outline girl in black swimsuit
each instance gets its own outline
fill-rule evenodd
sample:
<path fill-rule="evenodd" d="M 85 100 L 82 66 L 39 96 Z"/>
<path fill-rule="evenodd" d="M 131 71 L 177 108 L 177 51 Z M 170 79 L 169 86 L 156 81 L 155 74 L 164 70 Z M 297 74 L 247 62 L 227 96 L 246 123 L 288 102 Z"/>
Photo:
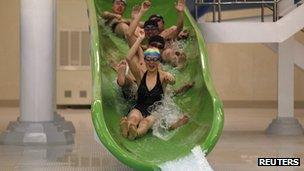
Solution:
<path fill-rule="evenodd" d="M 149 116 L 151 111 L 150 111 L 147 109 L 155 103 L 155 102 L 163 100 L 162 99 L 162 97 L 164 93 L 161 81 L 160 80 L 159 72 L 157 72 L 157 80 L 155 85 L 150 92 L 146 84 L 147 71 L 146 71 L 142 79 L 138 89 L 137 94 L 138 94 L 137 103 L 134 108 L 140 111 L 143 117 L 145 117 Z"/>
<path fill-rule="evenodd" d="M 144 61 L 146 66 L 146 70 L 143 70 L 136 61 L 136 53 L 139 47 L 140 49 L 140 44 L 144 38 L 144 32 L 140 32 L 140 35 L 134 44 L 129 51 L 128 55 L 126 60 L 130 68 L 130 70 L 133 74 L 135 78 L 138 85 L 138 98 L 137 103 L 133 109 L 130 112 L 127 117 L 122 118 L 120 125 L 123 137 L 127 137 L 131 140 L 141 136 L 145 135 L 154 123 L 156 118 L 151 114 L 148 108 L 156 102 L 161 100 L 164 94 L 164 89 L 167 84 L 175 84 L 175 79 L 170 73 L 159 70 L 160 59 L 161 59 L 159 50 L 156 48 L 150 48 L 145 51 L 144 56 Z"/>

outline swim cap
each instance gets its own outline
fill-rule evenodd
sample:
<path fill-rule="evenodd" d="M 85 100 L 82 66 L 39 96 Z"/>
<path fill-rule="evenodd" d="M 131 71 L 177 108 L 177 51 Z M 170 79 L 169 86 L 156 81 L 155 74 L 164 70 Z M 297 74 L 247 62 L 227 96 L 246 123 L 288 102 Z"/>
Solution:
<path fill-rule="evenodd" d="M 154 48 L 149 48 L 144 52 L 145 60 L 152 61 L 150 60 L 156 61 L 160 60 L 160 51 L 158 49 Z"/>

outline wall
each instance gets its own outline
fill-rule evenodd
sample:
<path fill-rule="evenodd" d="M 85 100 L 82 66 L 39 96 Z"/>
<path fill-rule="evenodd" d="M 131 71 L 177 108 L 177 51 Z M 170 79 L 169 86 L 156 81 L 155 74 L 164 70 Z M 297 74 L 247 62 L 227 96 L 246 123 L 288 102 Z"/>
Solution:
<path fill-rule="evenodd" d="M 74 68 L 74 70 L 72 66 L 72 69 L 62 69 L 57 70 L 57 105 L 87 105 L 91 104 L 91 72 L 90 68 L 84 69 Z M 89 23 L 88 22 L 86 2 L 85 0 L 61 0 L 57 2 L 57 30 L 58 34 L 56 39 L 59 40 L 59 30 L 66 30 L 68 31 L 73 30 L 88 31 L 88 27 Z M 79 94 L 80 91 L 85 91 L 87 95 L 85 98 L 80 97 Z M 65 97 L 65 91 L 72 91 L 72 97 Z M 59 53 L 57 53 L 57 61 L 59 61 Z M 57 49 L 59 49 L 60 44 L 57 42 Z M 59 52 L 59 50 L 56 51 Z"/>
<path fill-rule="evenodd" d="M 0 32 L 0 106 L 19 106 L 19 52 L 19 20 L 20 0 L 0 0 L 0 19 L 1 23 Z M 57 0 L 57 30 L 64 29 L 84 30 L 88 30 L 88 23 L 86 13 L 86 4 L 85 0 Z M 58 86 L 63 84 L 61 80 L 65 80 L 60 75 L 64 74 L 67 75 L 71 72 L 62 70 L 57 72 L 57 80 Z M 89 69 L 84 75 L 88 78 L 87 82 L 90 82 L 90 76 Z M 59 86 L 56 87 L 60 88 Z"/>
<path fill-rule="evenodd" d="M 19 97 L 19 4 L 19 0 L 0 0 L 0 23 L 1 21 L 0 28 L 0 105 L 3 104 L 7 105 L 12 104 L 16 105 Z"/>
<path fill-rule="evenodd" d="M 57 0 L 57 28 L 60 29 L 73 29 L 77 30 L 88 29 L 87 9 L 86 2 L 85 0 Z"/>
<path fill-rule="evenodd" d="M 265 106 L 265 104 L 275 107 L 277 98 L 277 63 L 278 61 L 277 54 L 275 53 L 267 47 L 261 44 L 208 44 L 208 51 L 210 59 L 210 64 L 212 71 L 212 77 L 216 88 L 222 100 L 229 106 L 237 106 L 241 105 L 250 106 Z M 304 71 L 296 66 L 295 69 L 295 84 L 294 89 L 295 95 L 296 107 L 304 106 L 304 89 L 303 91 L 304 83 Z M 300 31 L 295 36 L 298 41 L 304 43 L 304 33 Z"/>
<path fill-rule="evenodd" d="M 209 44 L 208 47 L 212 72 L 213 80 L 220 97 L 224 100 L 232 100 L 236 101 L 247 100 L 275 100 L 276 96 L 277 82 L 277 65 L 276 63 L 277 59 L 276 54 L 266 47 L 260 44 Z"/>
<path fill-rule="evenodd" d="M 304 70 L 297 67 L 295 69 L 295 100 L 298 101 L 304 101 Z M 300 31 L 295 36 L 296 40 L 297 40 L 303 44 L 304 44 L 304 32 Z M 303 56 L 304 58 L 304 54 L 302 54 Z"/>
<path fill-rule="evenodd" d="M 208 44 L 209 60 L 212 72 L 214 83 L 220 97 L 224 100 L 225 104 L 229 104 L 229 102 L 235 102 L 239 104 L 258 102 L 266 104 L 270 101 L 272 105 L 276 100 L 277 94 L 277 55 L 265 46 L 260 44 Z M 8 102 L 14 102 L 16 106 L 19 98 L 19 0 L 0 0 L 0 19 L 1 23 L 0 32 L 0 106 L 8 105 Z M 85 1 L 63 0 L 58 0 L 58 15 L 57 27 L 65 29 L 87 29 L 86 10 Z M 295 100 L 300 101 L 304 101 L 304 74 L 301 69 L 295 68 Z M 297 34 L 297 38 L 304 43 L 304 33 L 302 32 Z M 87 82 L 90 82 L 89 74 L 83 74 Z"/>

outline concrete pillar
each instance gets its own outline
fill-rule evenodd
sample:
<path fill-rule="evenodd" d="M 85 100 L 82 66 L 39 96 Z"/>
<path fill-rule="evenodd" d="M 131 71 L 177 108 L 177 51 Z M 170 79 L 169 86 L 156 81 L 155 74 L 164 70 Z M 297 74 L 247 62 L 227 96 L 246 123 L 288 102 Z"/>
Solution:
<path fill-rule="evenodd" d="M 21 0 L 20 18 L 21 46 L 21 52 L 20 56 L 21 66 L 20 72 L 21 77 L 20 96 L 20 118 L 15 122 L 10 123 L 6 131 L 0 137 L 0 142 L 4 144 L 16 144 L 20 145 L 35 144 L 68 144 L 74 141 L 73 133 L 74 129 L 73 124 L 71 129 L 67 129 L 67 125 L 71 126 L 71 122 L 66 122 L 63 118 L 57 116 L 54 120 L 55 102 L 55 77 L 56 73 L 55 66 L 56 61 L 55 53 L 56 13 L 56 0 Z"/>
<path fill-rule="evenodd" d="M 294 58 L 292 50 L 293 48 L 289 42 L 289 40 L 288 40 L 281 43 L 279 43 L 278 54 L 278 113 L 278 117 L 294 117 Z"/>
<path fill-rule="evenodd" d="M 43 122 L 44 121 L 53 121 L 53 104 L 54 84 L 53 84 L 55 72 L 54 67 L 55 62 L 54 32 L 54 19 L 55 1 L 51 0 L 21 0 L 21 11 L 20 16 L 21 26 L 20 30 L 21 34 L 20 40 L 21 44 L 21 54 L 20 58 L 21 62 L 21 77 L 20 84 L 21 91 L 20 99 L 21 121 Z"/>
<path fill-rule="evenodd" d="M 286 135 L 294 135 L 303 134 L 303 129 L 298 120 L 294 118 L 294 60 L 295 46 L 293 46 L 293 36 L 291 38 L 283 42 L 278 44 L 278 115 L 276 119 L 274 119 L 267 129 L 267 133 L 271 134 Z"/>

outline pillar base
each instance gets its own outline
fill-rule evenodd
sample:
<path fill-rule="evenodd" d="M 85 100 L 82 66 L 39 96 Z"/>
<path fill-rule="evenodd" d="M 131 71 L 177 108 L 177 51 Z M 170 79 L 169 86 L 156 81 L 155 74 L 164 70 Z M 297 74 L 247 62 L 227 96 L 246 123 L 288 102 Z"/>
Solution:
<path fill-rule="evenodd" d="M 74 143 L 74 137 L 75 129 L 71 121 L 65 121 L 65 119 L 57 114 L 54 114 L 54 121 L 50 122 L 24 122 L 19 120 L 19 118 L 14 122 L 10 122 L 7 128 L 7 130 L 0 135 L 0 144 L 19 145 L 59 145 L 70 144 Z"/>
<path fill-rule="evenodd" d="M 302 125 L 298 122 L 298 120 L 292 117 L 278 117 L 280 118 L 273 119 L 272 123 L 270 123 L 270 124 L 266 130 L 267 134 L 280 135 L 302 135 L 304 132 Z"/>
<path fill-rule="evenodd" d="M 57 123 L 59 127 L 60 126 L 63 130 L 68 131 L 69 131 L 74 134 L 75 134 L 75 128 L 72 122 L 70 121 L 66 121 L 65 118 L 60 115 L 56 113 L 54 113 L 54 118 L 56 125 Z"/>

